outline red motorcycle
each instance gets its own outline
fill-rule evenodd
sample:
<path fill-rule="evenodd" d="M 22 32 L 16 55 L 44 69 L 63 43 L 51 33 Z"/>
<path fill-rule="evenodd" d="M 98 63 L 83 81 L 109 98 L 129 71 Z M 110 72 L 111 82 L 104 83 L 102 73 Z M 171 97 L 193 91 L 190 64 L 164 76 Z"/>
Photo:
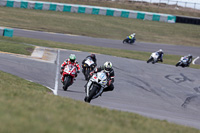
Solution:
<path fill-rule="evenodd" d="M 74 80 L 77 75 L 77 70 L 76 66 L 75 66 L 71 64 L 67 65 L 66 65 L 62 74 L 62 76 L 64 77 L 63 88 L 65 92 L 71 84 L 72 85 Z"/>

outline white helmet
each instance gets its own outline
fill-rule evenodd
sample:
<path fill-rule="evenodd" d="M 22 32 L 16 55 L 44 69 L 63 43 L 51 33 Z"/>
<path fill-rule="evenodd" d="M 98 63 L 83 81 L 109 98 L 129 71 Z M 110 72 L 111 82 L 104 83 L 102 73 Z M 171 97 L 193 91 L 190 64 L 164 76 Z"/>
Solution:
<path fill-rule="evenodd" d="M 190 54 L 188 54 L 188 57 L 192 57 L 192 55 Z"/>
<path fill-rule="evenodd" d="M 112 68 L 112 63 L 109 61 L 108 61 L 104 63 L 105 70 L 108 71 Z"/>
<path fill-rule="evenodd" d="M 163 52 L 162 49 L 159 49 L 159 52 Z"/>

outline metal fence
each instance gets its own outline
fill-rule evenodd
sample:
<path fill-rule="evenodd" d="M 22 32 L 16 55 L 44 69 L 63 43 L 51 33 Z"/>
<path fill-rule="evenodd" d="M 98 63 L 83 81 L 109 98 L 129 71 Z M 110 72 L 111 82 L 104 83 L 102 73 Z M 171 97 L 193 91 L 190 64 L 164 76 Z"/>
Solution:
<path fill-rule="evenodd" d="M 171 6 L 169 5 L 173 6 L 178 7 L 190 8 L 198 10 L 200 10 L 200 3 L 191 2 L 187 2 L 172 0 L 129 0 L 129 2 L 133 2 L 148 3 L 155 3 L 159 6 L 167 5 Z"/>

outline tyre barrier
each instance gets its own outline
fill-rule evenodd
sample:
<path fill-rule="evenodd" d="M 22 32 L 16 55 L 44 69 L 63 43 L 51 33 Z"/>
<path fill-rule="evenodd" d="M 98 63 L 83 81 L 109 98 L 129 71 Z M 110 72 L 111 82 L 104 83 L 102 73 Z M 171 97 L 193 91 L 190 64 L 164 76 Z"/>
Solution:
<path fill-rule="evenodd" d="M 60 3 L 48 2 L 36 1 L 32 1 L 12 0 L 0 0 L 0 6 L 8 7 L 21 8 L 29 9 L 42 10 L 59 11 L 66 12 L 81 13 L 98 15 L 102 15 L 118 17 L 130 18 L 137 19 L 148 20 L 161 22 L 174 23 L 176 22 L 176 16 L 175 16 L 168 14 L 162 14 L 158 13 L 146 12 L 130 10 L 120 9 L 116 8 L 112 8 L 93 6 L 84 5 L 68 4 Z"/>
<path fill-rule="evenodd" d="M 189 24 L 193 24 L 200 25 L 200 18 L 191 17 L 183 16 L 176 16 L 176 23 L 182 23 Z"/>
<path fill-rule="evenodd" d="M 13 33 L 14 31 L 15 30 L 11 29 L 0 27 L 0 36 L 13 37 Z"/>

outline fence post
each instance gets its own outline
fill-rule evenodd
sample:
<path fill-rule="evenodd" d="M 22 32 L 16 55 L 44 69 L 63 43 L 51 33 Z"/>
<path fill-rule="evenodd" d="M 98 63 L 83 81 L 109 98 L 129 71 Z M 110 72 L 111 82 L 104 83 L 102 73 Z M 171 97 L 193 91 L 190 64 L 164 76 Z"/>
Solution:
<path fill-rule="evenodd" d="M 150 0 L 149 5 L 151 5 L 151 1 L 153 0 Z"/>
<path fill-rule="evenodd" d="M 161 0 L 159 0 L 158 7 L 160 7 L 160 4 Z"/>

